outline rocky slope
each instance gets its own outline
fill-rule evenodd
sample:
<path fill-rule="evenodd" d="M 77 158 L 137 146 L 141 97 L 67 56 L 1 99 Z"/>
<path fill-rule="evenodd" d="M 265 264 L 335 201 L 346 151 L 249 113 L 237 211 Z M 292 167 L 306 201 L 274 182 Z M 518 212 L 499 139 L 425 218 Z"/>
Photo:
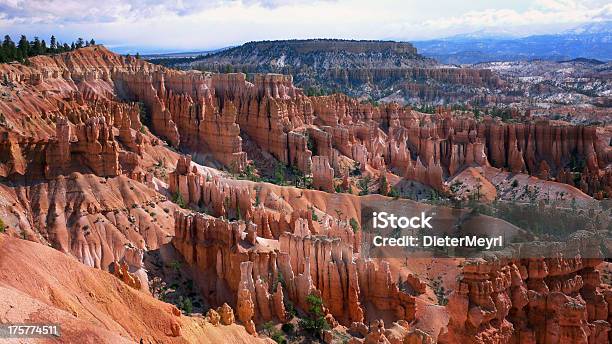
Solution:
<path fill-rule="evenodd" d="M 222 341 L 237 343 L 259 343 L 264 341 L 251 337 L 241 326 L 234 324 L 215 326 L 207 319 L 184 316 L 176 307 L 155 299 L 146 293 L 135 290 L 107 272 L 87 267 L 57 251 L 39 244 L 10 237 L 0 233 L 0 284 L 1 296 L 0 309 L 3 323 L 25 322 L 59 323 L 61 327 L 61 337 L 55 343 L 152 343 L 218 343 Z"/>
<path fill-rule="evenodd" d="M 532 233 L 504 220 L 435 200 L 474 201 L 486 207 L 514 204 L 536 207 L 542 216 L 551 209 L 572 210 L 576 219 L 587 219 L 585 240 L 567 238 L 583 244 L 611 224 L 609 212 L 599 200 L 612 195 L 612 153 L 609 128 L 571 124 L 563 121 L 536 120 L 525 114 L 520 123 L 504 123 L 491 117 L 439 107 L 432 115 L 393 103 L 377 105 L 343 95 L 309 96 L 293 84 L 291 75 L 257 73 L 249 81 L 243 73 L 214 74 L 178 71 L 112 53 L 100 45 L 65 54 L 32 58 L 29 66 L 17 64 L 0 65 L 0 113 L 0 212 L 6 245 L 7 262 L 20 261 L 16 252 L 42 250 L 50 263 L 42 263 L 30 254 L 22 257 L 26 263 L 44 267 L 29 284 L 18 275 L 2 274 L 0 282 L 28 295 L 34 305 L 43 303 L 62 310 L 72 302 L 45 299 L 47 284 L 66 286 L 58 294 L 81 295 L 84 290 L 112 288 L 112 299 L 134 299 L 151 305 L 133 312 L 106 308 L 98 313 L 94 331 L 109 340 L 136 340 L 147 332 L 196 343 L 200 331 L 210 331 L 212 338 L 243 341 L 275 335 L 281 325 L 310 316 L 312 295 L 323 300 L 322 316 L 331 329 L 317 334 L 323 341 L 435 343 L 472 341 L 478 343 L 519 341 L 531 338 L 598 343 L 607 338 L 607 285 L 600 280 L 601 257 L 579 245 L 566 252 L 553 244 L 552 257 L 534 249 L 524 260 L 511 255 L 491 264 L 469 259 L 460 267 L 449 257 L 443 273 L 462 278 L 458 285 L 432 277 L 412 259 L 370 251 L 367 214 L 372 211 L 392 210 L 404 214 L 435 213 L 437 234 L 461 228 L 536 242 L 559 240 L 554 227 Z M 181 316 L 176 308 L 152 299 L 148 294 L 177 304 L 186 314 L 193 313 L 192 300 L 203 301 L 194 307 L 206 314 L 206 320 Z M 415 59 L 412 47 L 388 43 L 383 49 Z M 146 314 L 167 308 L 169 317 L 148 322 Z M 305 330 L 285 335 L 292 340 L 314 340 Z M 368 47 L 351 45 L 350 54 L 372 54 Z M 71 286 L 67 272 L 76 269 L 79 284 Z M 534 315 L 544 310 L 552 315 L 548 323 Z M 320 46 L 298 45 L 290 49 L 319 50 Z M 247 329 L 248 338 L 233 324 L 234 318 Z M 26 320 L 29 313 L 17 314 L 11 321 Z M 94 287 L 89 274 L 102 277 Z M 429 204 L 399 198 L 429 199 Z M 41 246 L 50 245 L 66 256 Z M 419 258 L 434 263 L 432 255 Z M 43 280 L 55 275 L 60 282 Z M 486 267 L 474 272 L 473 264 Z M 8 236 L 37 242 L 29 243 Z"/>

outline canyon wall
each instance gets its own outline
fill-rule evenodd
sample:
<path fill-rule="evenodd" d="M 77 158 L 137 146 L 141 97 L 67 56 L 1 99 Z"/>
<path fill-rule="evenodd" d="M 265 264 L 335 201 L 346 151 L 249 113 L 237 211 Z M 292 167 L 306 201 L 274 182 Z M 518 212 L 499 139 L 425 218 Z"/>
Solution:
<path fill-rule="evenodd" d="M 183 255 L 188 263 L 196 267 L 203 276 L 217 276 L 203 286 L 202 295 L 208 295 L 212 303 L 228 302 L 239 309 L 246 307 L 252 309 L 239 319 L 245 323 L 252 321 L 259 323 L 275 319 L 283 321 L 287 318 L 283 310 L 287 301 L 304 310 L 310 309 L 306 297 L 311 294 L 320 295 L 325 305 L 325 312 L 341 323 L 363 322 L 365 314 L 360 302 L 368 300 L 381 312 L 390 312 L 399 319 L 411 321 L 415 318 L 415 302 L 413 296 L 402 291 L 392 279 L 388 264 L 353 257 L 353 248 L 342 243 L 339 239 L 310 236 L 301 236 L 287 232 L 283 233 L 273 246 L 270 241 L 257 236 L 256 225 L 239 221 L 231 222 L 202 215 L 184 215 L 177 213 L 174 247 Z"/>
<path fill-rule="evenodd" d="M 32 66 L 4 65 L 0 73 L 7 83 L 11 101 L 0 104 L 7 126 L 15 129 L 0 136 L 0 149 L 7 157 L 0 170 L 6 177 L 23 175 L 51 178 L 85 166 L 96 175 L 109 176 L 118 175 L 142 154 L 144 144 L 159 144 L 154 137 L 147 139 L 147 126 L 170 145 L 190 152 L 200 161 L 210 158 L 233 171 L 243 171 L 249 160 L 241 144 L 244 136 L 277 160 L 279 164 L 293 166 L 305 174 L 313 173 L 322 188 L 331 191 L 327 169 L 322 161 L 326 157 L 336 176 L 342 176 L 358 162 L 364 170 L 367 165 L 378 171 L 386 167 L 399 176 L 420 182 L 440 191 L 446 191 L 448 180 L 467 167 L 489 166 L 514 173 L 526 173 L 544 180 L 558 181 L 575 187 L 590 195 L 602 198 L 610 194 L 612 149 L 597 133 L 596 128 L 540 121 L 528 123 L 505 123 L 489 118 L 478 120 L 468 114 L 457 114 L 442 108 L 433 116 L 393 104 L 373 105 L 342 95 L 308 97 L 294 86 L 290 76 L 271 74 L 254 76 L 251 83 L 243 74 L 212 74 L 174 71 L 133 58 L 120 57 L 97 45 L 74 53 L 32 58 Z M 466 73 L 457 80 L 464 82 L 477 77 Z M 33 95 L 42 90 L 48 95 L 42 101 Z M 313 156 L 319 156 L 316 166 L 313 170 Z M 60 92 L 44 91 L 57 86 Z M 139 103 L 124 104 L 122 99 Z M 43 123 L 36 128 L 32 123 Z"/>
<path fill-rule="evenodd" d="M 474 260 L 466 262 L 447 306 L 450 315 L 449 332 L 441 338 L 440 343 L 483 343 L 492 342 L 515 343 L 608 343 L 611 319 L 609 310 L 610 292 L 608 286 L 602 283 L 599 267 L 603 259 L 596 244 L 600 239 L 590 233 L 578 233 L 573 239 L 560 245 L 553 243 L 525 244 L 510 257 L 501 256 L 490 260 Z"/>

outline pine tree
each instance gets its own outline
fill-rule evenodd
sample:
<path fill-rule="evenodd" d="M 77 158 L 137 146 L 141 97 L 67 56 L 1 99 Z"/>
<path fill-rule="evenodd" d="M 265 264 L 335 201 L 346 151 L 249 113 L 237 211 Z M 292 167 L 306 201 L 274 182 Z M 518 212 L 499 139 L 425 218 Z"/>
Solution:
<path fill-rule="evenodd" d="M 21 60 L 21 58 L 25 58 L 28 56 L 30 48 L 30 44 L 27 39 L 26 35 L 22 35 L 18 44 L 17 48 L 19 55 L 20 56 L 14 56 L 15 59 Z"/>
<path fill-rule="evenodd" d="M 6 62 L 13 61 L 16 57 L 16 51 L 17 49 L 15 44 L 11 39 L 9 35 L 5 35 L 2 45 L 2 48 L 4 52 Z"/>
<path fill-rule="evenodd" d="M 58 45 L 56 39 L 54 35 L 52 35 L 50 39 L 50 49 L 51 53 L 53 53 L 57 52 L 58 48 Z"/>
<path fill-rule="evenodd" d="M 96 45 L 96 43 L 94 39 L 92 38 L 89 43 L 91 46 Z"/>
<path fill-rule="evenodd" d="M 3 48 L 6 49 L 12 45 L 14 46 L 14 44 L 9 35 L 5 35 L 4 38 L 2 45 Z"/>
<path fill-rule="evenodd" d="M 85 42 L 82 38 L 79 38 L 76 43 L 74 42 L 70 45 L 66 43 L 60 43 L 53 34 L 50 38 L 50 45 L 48 46 L 45 40 L 40 40 L 39 37 L 34 37 L 34 41 L 29 41 L 25 35 L 21 35 L 19 42 L 15 44 L 9 35 L 5 35 L 0 46 L 0 63 L 18 61 L 25 64 L 29 63 L 28 57 L 39 55 L 60 53 L 70 51 L 84 46 Z M 91 39 L 92 40 L 86 42 L 88 46 L 95 44 L 95 40 Z"/>
<path fill-rule="evenodd" d="M 24 55 L 24 57 L 28 56 L 32 56 L 42 54 L 45 52 L 42 52 L 42 45 L 40 40 L 38 37 L 34 37 L 34 41 L 32 43 L 30 48 L 31 48 L 27 55 Z"/>

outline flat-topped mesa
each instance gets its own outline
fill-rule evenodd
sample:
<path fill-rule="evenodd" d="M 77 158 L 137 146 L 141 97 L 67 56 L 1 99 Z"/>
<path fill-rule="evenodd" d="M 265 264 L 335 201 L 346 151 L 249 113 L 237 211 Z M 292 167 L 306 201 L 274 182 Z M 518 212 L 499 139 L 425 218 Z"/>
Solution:
<path fill-rule="evenodd" d="M 612 319 L 608 312 L 607 290 L 600 289 L 601 283 L 600 272 L 595 268 L 603 261 L 592 251 L 597 237 L 583 235 L 565 245 L 554 243 L 533 243 L 521 248 L 521 254 L 524 258 L 502 256 L 489 260 L 479 259 L 466 261 L 457 286 L 449 298 L 447 309 L 450 315 L 449 332 L 440 338 L 440 343 L 484 343 L 494 339 L 504 342 L 516 341 L 525 342 L 595 343 L 594 338 L 606 338 Z M 553 323 L 559 325 L 550 328 Z"/>
<path fill-rule="evenodd" d="M 357 54 L 366 53 L 378 53 L 382 50 L 389 50 L 401 54 L 416 54 L 416 49 L 411 43 L 405 42 L 382 41 L 352 40 L 322 39 L 312 39 L 310 40 L 289 40 L 273 41 L 251 42 L 245 44 L 245 48 L 251 45 L 256 46 L 261 49 L 265 49 L 277 45 L 281 45 L 288 48 L 293 49 L 300 53 L 305 54 L 315 51 L 345 52 Z"/>
<path fill-rule="evenodd" d="M 253 73 L 287 73 L 293 67 L 299 69 L 299 73 L 293 73 L 296 85 L 312 91 L 331 89 L 362 99 L 397 99 L 403 102 L 411 102 L 418 99 L 428 102 L 463 103 L 468 99 L 486 100 L 491 103 L 503 95 L 483 95 L 483 89 L 506 89 L 506 82 L 496 73 L 489 69 L 447 66 L 441 65 L 433 60 L 419 55 L 414 46 L 407 42 L 375 41 L 358 41 L 313 39 L 311 40 L 288 40 L 253 42 L 195 59 L 189 64 L 192 68 L 221 72 L 229 65 Z"/>

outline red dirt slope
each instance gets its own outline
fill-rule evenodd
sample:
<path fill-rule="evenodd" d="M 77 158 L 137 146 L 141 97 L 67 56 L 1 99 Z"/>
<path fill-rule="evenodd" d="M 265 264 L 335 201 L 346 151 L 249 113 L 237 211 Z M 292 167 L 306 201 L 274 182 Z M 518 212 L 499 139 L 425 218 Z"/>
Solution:
<path fill-rule="evenodd" d="M 39 340 L 35 342 L 84 343 L 133 343 L 143 339 L 144 343 L 218 343 L 224 340 L 236 343 L 253 343 L 261 341 L 247 334 L 243 327 L 235 324 L 215 327 L 200 318 L 182 316 L 175 307 L 129 287 L 107 272 L 82 265 L 76 259 L 40 244 L 0 235 L 0 323 L 30 322 L 61 323 L 61 336 L 57 341 Z M 21 343 L 16 340 L 10 342 Z"/>

